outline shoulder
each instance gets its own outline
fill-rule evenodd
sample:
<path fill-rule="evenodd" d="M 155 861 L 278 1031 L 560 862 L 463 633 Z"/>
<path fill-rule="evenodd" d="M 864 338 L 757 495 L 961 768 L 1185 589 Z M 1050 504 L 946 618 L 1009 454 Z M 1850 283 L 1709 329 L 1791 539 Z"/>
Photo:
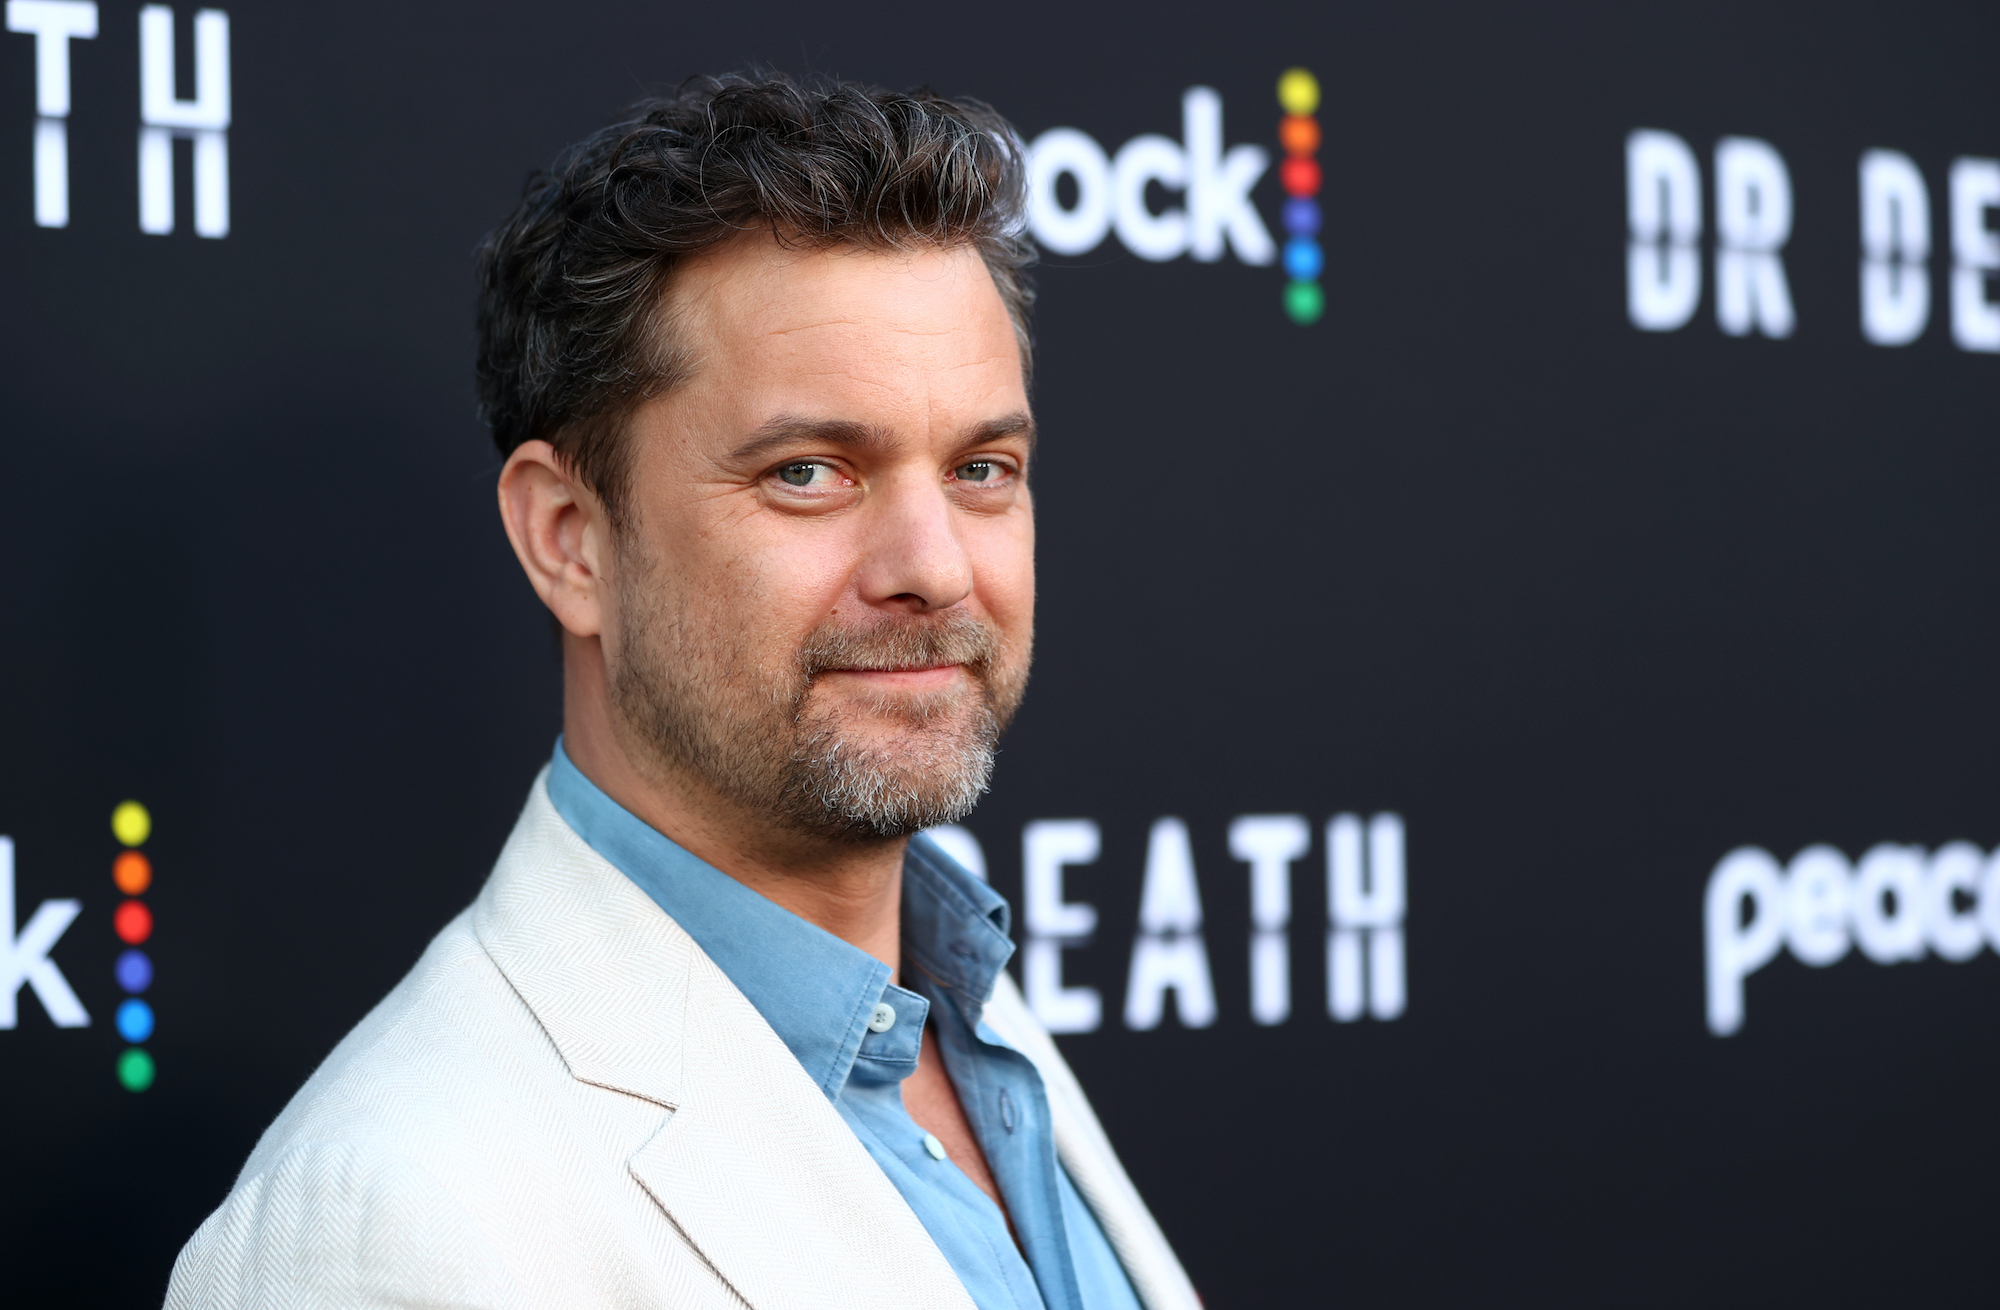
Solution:
<path fill-rule="evenodd" d="M 203 1224 L 176 1260 L 166 1304 L 169 1310 L 276 1303 L 304 1306 L 441 1305 L 509 1305 L 506 1261 L 454 1193 L 407 1156 L 373 1142 L 336 1139 L 298 1141 L 272 1156 L 262 1169 L 241 1179 L 226 1202 Z"/>
<path fill-rule="evenodd" d="M 525 1304 L 562 1287 L 573 1305 L 648 1283 L 636 1266 L 680 1269 L 674 1238 L 643 1201 L 625 1160 L 670 1117 L 663 1106 L 577 1081 L 547 1033 L 472 931 L 468 912 L 444 928 L 409 975 L 342 1041 L 263 1136 L 221 1207 L 203 1224 L 177 1260 L 168 1303 L 173 1310 L 266 1303 L 324 1306 Z"/>
<path fill-rule="evenodd" d="M 177 1259 L 167 1304 L 175 1308 L 267 1303 L 340 1306 L 383 1304 L 506 1304 L 503 1260 L 453 1182 L 455 1148 L 477 1116 L 480 1047 L 495 1040 L 527 1054 L 533 1028 L 460 917 L 438 935 L 413 971 L 343 1040 L 267 1130 L 222 1206 L 200 1228 Z"/>
<path fill-rule="evenodd" d="M 465 913 L 438 934 L 414 968 L 335 1048 L 265 1133 L 242 1172 L 247 1178 L 266 1168 L 296 1142 L 332 1138 L 366 1138 L 382 1142 L 420 1142 L 431 1138 L 442 1123 L 458 1120 L 490 1099 L 495 1078 L 540 1075 L 552 1079 L 563 1074 L 562 1062 L 533 1017 L 471 932 Z"/>

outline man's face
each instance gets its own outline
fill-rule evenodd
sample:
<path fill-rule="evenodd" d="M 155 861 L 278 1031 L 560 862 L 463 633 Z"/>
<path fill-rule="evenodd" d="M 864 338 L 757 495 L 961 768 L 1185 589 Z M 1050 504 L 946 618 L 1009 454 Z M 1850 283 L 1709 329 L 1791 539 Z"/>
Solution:
<path fill-rule="evenodd" d="M 986 785 L 995 740 L 1021 700 L 1032 646 L 1033 518 L 1026 477 L 1033 434 L 1014 329 L 977 251 L 787 250 L 765 236 L 746 236 L 690 262 L 674 279 L 672 335 L 693 352 L 694 378 L 636 412 L 628 522 L 619 537 L 603 635 L 618 734 L 635 762 L 680 775 L 795 832 L 856 839 L 889 838 L 964 816 Z"/>

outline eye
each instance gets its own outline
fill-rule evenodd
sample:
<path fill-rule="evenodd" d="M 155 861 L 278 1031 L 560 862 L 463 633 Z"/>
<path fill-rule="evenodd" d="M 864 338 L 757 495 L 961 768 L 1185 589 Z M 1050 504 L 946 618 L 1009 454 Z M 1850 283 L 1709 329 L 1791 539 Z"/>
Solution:
<path fill-rule="evenodd" d="M 960 481 L 978 483 L 997 481 L 1004 476 L 1006 470 L 997 462 L 989 460 L 975 460 L 960 466 L 953 470 L 953 479 Z"/>
<path fill-rule="evenodd" d="M 780 466 L 776 471 L 778 478 L 788 485 L 801 488 L 832 485 L 837 479 L 836 471 L 826 464 L 810 461 L 801 461 Z"/>

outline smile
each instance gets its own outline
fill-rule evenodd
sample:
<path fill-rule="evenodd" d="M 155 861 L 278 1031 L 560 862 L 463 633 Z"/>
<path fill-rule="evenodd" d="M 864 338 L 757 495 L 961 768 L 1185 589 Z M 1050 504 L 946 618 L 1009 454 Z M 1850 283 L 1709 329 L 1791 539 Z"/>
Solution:
<path fill-rule="evenodd" d="M 822 676 L 855 679 L 872 688 L 886 690 L 930 691 L 947 687 L 956 682 L 963 670 L 963 665 L 954 663 L 937 665 L 884 669 L 828 669 Z"/>

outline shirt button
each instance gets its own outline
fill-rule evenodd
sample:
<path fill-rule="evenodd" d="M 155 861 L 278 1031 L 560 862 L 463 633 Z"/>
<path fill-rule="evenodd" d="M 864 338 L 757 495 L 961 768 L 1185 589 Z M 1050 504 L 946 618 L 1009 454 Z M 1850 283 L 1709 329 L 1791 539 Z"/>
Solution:
<path fill-rule="evenodd" d="M 927 1132 L 923 1139 L 923 1145 L 927 1153 L 936 1160 L 943 1161 L 946 1157 L 946 1149 L 938 1138 L 933 1134 Z"/>
<path fill-rule="evenodd" d="M 886 1032 L 895 1025 L 897 1018 L 895 1010 L 886 1003 L 879 1003 L 874 1009 L 867 1026 L 870 1031 L 876 1033 Z"/>

